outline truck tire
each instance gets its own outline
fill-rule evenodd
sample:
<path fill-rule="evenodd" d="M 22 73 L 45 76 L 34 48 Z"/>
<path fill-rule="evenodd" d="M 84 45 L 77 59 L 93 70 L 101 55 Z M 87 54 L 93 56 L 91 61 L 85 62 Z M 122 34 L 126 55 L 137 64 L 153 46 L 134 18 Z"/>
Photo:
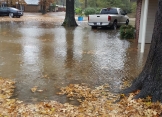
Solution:
<path fill-rule="evenodd" d="M 113 30 L 116 30 L 117 28 L 117 22 L 114 22 L 112 26 Z"/>
<path fill-rule="evenodd" d="M 92 26 L 92 29 L 96 29 L 98 27 L 96 26 Z"/>
<path fill-rule="evenodd" d="M 129 20 L 127 18 L 126 23 L 127 26 L 129 24 Z"/>

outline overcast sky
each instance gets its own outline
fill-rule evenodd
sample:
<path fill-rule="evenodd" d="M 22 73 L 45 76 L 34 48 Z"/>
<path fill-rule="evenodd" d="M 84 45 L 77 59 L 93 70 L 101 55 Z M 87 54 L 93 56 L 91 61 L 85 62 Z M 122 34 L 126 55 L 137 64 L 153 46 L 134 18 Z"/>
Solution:
<path fill-rule="evenodd" d="M 38 1 L 40 0 L 25 0 L 27 4 L 38 4 Z"/>

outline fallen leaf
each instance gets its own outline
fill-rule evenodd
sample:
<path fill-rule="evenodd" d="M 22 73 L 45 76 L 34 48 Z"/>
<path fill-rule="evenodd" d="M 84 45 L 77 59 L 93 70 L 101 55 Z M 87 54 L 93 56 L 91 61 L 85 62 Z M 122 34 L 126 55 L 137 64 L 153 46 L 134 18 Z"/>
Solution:
<path fill-rule="evenodd" d="M 33 93 L 37 91 L 37 86 L 36 86 L 32 88 L 31 89 L 31 90 Z"/>

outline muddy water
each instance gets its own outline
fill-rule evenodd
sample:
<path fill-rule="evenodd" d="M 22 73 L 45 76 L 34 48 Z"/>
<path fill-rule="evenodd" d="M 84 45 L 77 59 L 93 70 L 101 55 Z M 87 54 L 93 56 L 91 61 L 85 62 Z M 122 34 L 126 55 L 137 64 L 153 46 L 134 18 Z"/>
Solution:
<path fill-rule="evenodd" d="M 16 81 L 16 89 L 13 97 L 22 100 L 26 102 L 35 102 L 45 100 L 54 100 L 59 101 L 63 103 L 70 101 L 64 96 L 60 96 L 56 95 L 60 87 L 66 86 L 72 83 L 85 83 L 91 87 L 95 87 L 107 83 L 111 86 L 111 92 L 117 92 L 121 89 L 122 85 L 127 83 L 133 80 L 140 72 L 145 62 L 148 53 L 149 45 L 146 45 L 146 49 L 144 54 L 141 54 L 139 46 L 136 41 L 121 40 L 119 35 L 119 31 L 115 31 L 108 29 L 101 29 L 93 30 L 85 23 L 80 23 L 79 22 L 80 26 L 73 28 L 66 28 L 62 27 L 59 23 L 49 23 L 32 21 L 20 22 L 0 22 L 0 76 L 6 78 Z M 33 93 L 29 90 L 35 86 L 37 86 L 39 90 L 43 90 L 43 93 L 37 92 Z"/>

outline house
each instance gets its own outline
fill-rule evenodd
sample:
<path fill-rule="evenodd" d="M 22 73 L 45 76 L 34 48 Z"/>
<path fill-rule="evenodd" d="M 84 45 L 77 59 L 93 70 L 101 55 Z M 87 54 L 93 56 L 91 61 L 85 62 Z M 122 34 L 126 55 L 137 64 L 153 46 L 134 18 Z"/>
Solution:
<path fill-rule="evenodd" d="M 65 13 L 66 9 L 66 6 L 60 5 L 56 5 L 55 8 L 55 12 L 60 12 L 64 11 Z"/>
<path fill-rule="evenodd" d="M 27 4 L 24 6 L 24 11 L 27 12 L 39 12 L 41 8 L 39 4 L 38 5 L 39 1 L 40 0 L 25 0 Z"/>
<path fill-rule="evenodd" d="M 0 0 L 0 7 L 4 7 L 6 3 L 4 0 Z"/>
<path fill-rule="evenodd" d="M 27 4 L 25 7 L 25 11 L 28 12 L 39 12 L 43 9 L 43 5 L 40 5 L 39 2 L 41 0 L 25 0 Z M 53 10 L 52 5 L 52 3 L 51 3 L 47 5 L 46 8 L 47 11 L 52 11 Z"/>
<path fill-rule="evenodd" d="M 24 10 L 26 12 L 36 12 L 40 11 L 40 5 L 38 4 L 39 2 L 39 0 L 20 0 L 18 4 L 18 2 L 15 2 L 15 3 L 11 5 L 9 1 L 9 3 L 8 5 L 6 1 L 8 0 L 0 0 L 0 6 L 5 7 L 6 6 L 10 6 L 15 7 L 19 9 Z"/>
<path fill-rule="evenodd" d="M 21 10 L 24 10 L 24 5 L 26 5 L 26 2 L 24 0 L 16 1 L 2 0 L 0 0 L 0 7 L 13 7 L 17 8 Z"/>
<path fill-rule="evenodd" d="M 25 0 L 27 4 L 34 4 L 34 5 L 38 4 L 39 0 Z"/>
<path fill-rule="evenodd" d="M 158 7 L 158 0 L 137 0 L 137 4 L 136 21 L 136 38 L 138 39 L 138 43 L 142 44 L 141 45 L 141 52 L 143 53 L 144 51 L 145 43 L 151 43 L 151 42 L 153 31 L 155 19 L 155 15 Z"/>

